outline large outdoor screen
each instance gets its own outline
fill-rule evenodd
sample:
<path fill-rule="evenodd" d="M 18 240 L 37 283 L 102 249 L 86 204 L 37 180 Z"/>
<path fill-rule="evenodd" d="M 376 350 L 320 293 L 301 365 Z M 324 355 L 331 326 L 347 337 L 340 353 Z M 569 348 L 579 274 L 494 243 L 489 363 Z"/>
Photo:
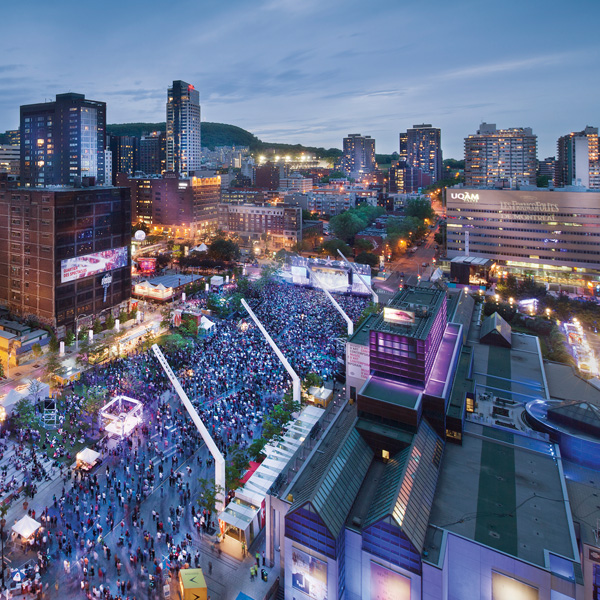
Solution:
<path fill-rule="evenodd" d="M 61 283 L 73 281 L 104 272 L 128 266 L 128 247 L 121 247 L 113 249 L 64 260 L 61 261 Z"/>
<path fill-rule="evenodd" d="M 300 591 L 309 597 L 314 600 L 327 600 L 327 563 L 293 547 L 292 550 L 292 587 Z"/>

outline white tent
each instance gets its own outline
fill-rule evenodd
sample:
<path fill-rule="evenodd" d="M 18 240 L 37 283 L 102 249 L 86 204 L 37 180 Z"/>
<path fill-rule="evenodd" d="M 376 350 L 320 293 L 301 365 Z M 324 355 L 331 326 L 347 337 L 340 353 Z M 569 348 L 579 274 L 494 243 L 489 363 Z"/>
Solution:
<path fill-rule="evenodd" d="M 434 282 L 442 278 L 443 276 L 443 271 L 439 268 L 437 268 L 434 272 L 430 279 L 433 283 Z"/>
<path fill-rule="evenodd" d="M 101 454 L 91 449 L 86 447 L 78 453 L 76 457 L 78 461 L 80 461 L 89 465 L 93 465 L 97 461 Z"/>
<path fill-rule="evenodd" d="M 224 280 L 223 276 L 213 275 L 210 280 L 210 284 L 213 286 L 220 286 L 224 284 Z"/>
<path fill-rule="evenodd" d="M 26 539 L 30 538 L 41 526 L 41 524 L 32 518 L 25 514 L 14 526 L 13 524 L 12 530 L 19 535 Z"/>
<path fill-rule="evenodd" d="M 200 326 L 204 329 L 208 330 L 212 329 L 215 325 L 215 323 L 209 320 L 206 316 L 202 315 L 201 320 Z"/>

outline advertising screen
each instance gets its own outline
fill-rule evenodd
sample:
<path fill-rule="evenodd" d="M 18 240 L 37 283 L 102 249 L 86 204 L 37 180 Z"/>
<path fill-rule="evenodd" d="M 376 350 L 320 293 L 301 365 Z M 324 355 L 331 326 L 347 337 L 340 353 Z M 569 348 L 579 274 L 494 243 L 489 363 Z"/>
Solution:
<path fill-rule="evenodd" d="M 114 269 L 125 267 L 128 265 L 128 247 L 122 247 L 68 259 L 61 261 L 61 283 L 73 281 Z"/>
<path fill-rule="evenodd" d="M 388 569 L 377 563 L 371 561 L 371 587 L 370 600 L 410 600 L 411 596 L 411 584 L 410 579 L 389 569 Z"/>
<path fill-rule="evenodd" d="M 355 344 L 348 344 L 347 349 L 347 354 L 348 376 L 365 380 L 369 377 L 370 371 L 370 358 L 369 347 Z"/>
<path fill-rule="evenodd" d="M 410 311 L 406 311 L 389 307 L 384 307 L 383 317 L 385 322 L 400 324 L 410 324 L 415 322 L 415 314 Z"/>
<path fill-rule="evenodd" d="M 156 269 L 156 258 L 148 257 L 143 257 L 138 259 L 138 262 L 140 270 L 145 273 L 154 273 Z"/>
<path fill-rule="evenodd" d="M 298 590 L 314 600 L 327 600 L 327 563 L 312 556 L 294 547 L 292 550 L 292 587 Z"/>
<path fill-rule="evenodd" d="M 313 268 L 312 270 L 316 275 L 318 279 L 315 283 L 315 287 L 321 287 L 331 292 L 347 292 L 349 283 L 348 278 L 348 272 L 344 270 L 333 269 L 329 268 Z"/>

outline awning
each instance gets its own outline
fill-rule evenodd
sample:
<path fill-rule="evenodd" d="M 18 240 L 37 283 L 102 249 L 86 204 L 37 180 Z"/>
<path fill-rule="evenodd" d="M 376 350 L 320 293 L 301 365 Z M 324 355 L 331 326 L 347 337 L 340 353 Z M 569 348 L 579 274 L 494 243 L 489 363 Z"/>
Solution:
<path fill-rule="evenodd" d="M 89 448 L 85 448 L 78 453 L 77 452 L 76 458 L 80 461 L 90 465 L 94 464 L 98 459 L 101 454 Z"/>
<path fill-rule="evenodd" d="M 240 480 L 241 485 L 245 484 L 248 480 L 258 468 L 259 467 L 261 463 L 250 461 L 249 469 L 247 471 Z"/>
<path fill-rule="evenodd" d="M 24 515 L 14 526 L 13 524 L 12 530 L 22 537 L 26 539 L 30 537 L 41 527 L 41 523 L 38 522 L 27 515 Z"/>

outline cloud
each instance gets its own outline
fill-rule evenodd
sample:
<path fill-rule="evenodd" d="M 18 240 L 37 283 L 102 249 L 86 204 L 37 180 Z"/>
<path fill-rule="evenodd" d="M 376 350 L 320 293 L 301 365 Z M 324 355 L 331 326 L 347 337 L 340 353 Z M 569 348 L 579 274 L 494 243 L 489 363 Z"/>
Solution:
<path fill-rule="evenodd" d="M 561 53 L 561 54 L 533 56 L 529 58 L 487 63 L 453 70 L 442 73 L 435 76 L 436 79 L 448 80 L 470 78 L 498 74 L 498 73 L 522 71 L 531 69 L 556 65 L 565 61 L 573 56 L 573 53 Z"/>

